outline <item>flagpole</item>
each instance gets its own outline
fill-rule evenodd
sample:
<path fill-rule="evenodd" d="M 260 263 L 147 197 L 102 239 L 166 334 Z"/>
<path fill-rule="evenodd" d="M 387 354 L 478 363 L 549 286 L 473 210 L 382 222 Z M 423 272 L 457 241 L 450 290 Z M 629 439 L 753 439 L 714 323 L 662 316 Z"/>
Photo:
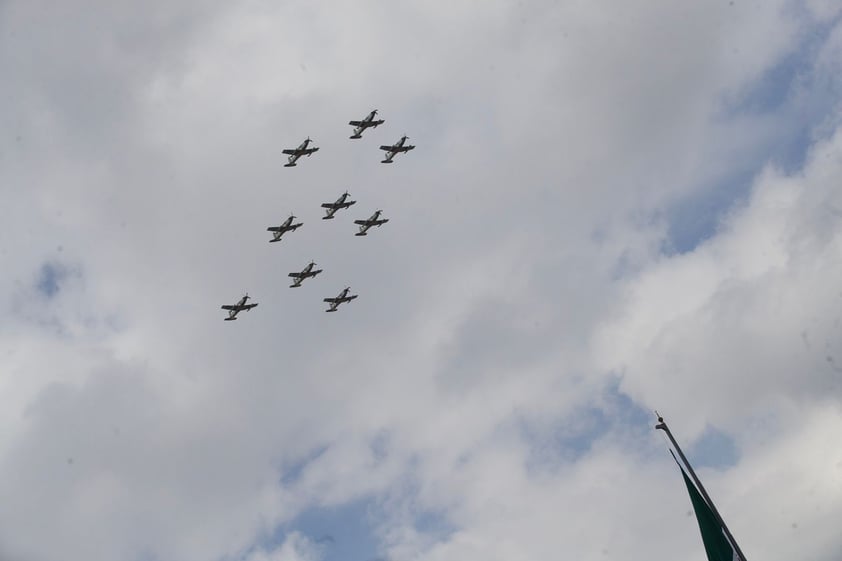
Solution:
<path fill-rule="evenodd" d="M 708 504 L 717 521 L 722 528 L 727 538 L 736 551 L 742 561 L 748 561 L 722 518 L 713 502 L 678 444 L 674 438 L 663 418 L 659 414 L 658 419 L 658 423 L 655 428 L 664 431 L 667 435 L 675 448 L 684 464 L 687 468 L 694 482 L 705 500 Z"/>

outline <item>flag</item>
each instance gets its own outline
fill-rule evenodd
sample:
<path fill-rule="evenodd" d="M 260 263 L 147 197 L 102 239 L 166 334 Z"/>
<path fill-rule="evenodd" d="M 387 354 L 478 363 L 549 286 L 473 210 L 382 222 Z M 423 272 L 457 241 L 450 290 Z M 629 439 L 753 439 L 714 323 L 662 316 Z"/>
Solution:
<path fill-rule="evenodd" d="M 683 468 L 681 468 L 682 473 L 693 505 L 707 555 L 709 561 L 742 561 L 732 545 L 726 537 L 712 510 L 688 477 Z"/>

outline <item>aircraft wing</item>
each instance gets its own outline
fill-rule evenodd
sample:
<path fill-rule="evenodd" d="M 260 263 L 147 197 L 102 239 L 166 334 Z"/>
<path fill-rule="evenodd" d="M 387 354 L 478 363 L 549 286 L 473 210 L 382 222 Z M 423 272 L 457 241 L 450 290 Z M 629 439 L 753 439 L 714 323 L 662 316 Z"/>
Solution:
<path fill-rule="evenodd" d="M 268 226 L 267 231 L 274 232 L 279 232 L 284 230 L 284 228 L 280 227 L 269 227 Z"/>
<path fill-rule="evenodd" d="M 285 149 L 281 151 L 284 154 L 291 155 L 295 155 L 297 154 L 297 150 L 295 149 Z"/>
<path fill-rule="evenodd" d="M 223 305 L 222 304 L 221 309 L 225 310 L 229 310 L 229 311 L 233 310 L 237 310 L 241 309 L 237 306 L 235 305 Z"/>
<path fill-rule="evenodd" d="M 355 220 L 354 223 L 358 225 L 367 225 L 370 223 L 366 220 Z"/>
<path fill-rule="evenodd" d="M 334 203 L 322 203 L 321 206 L 323 208 L 327 208 L 331 209 L 337 207 L 338 205 Z"/>
<path fill-rule="evenodd" d="M 349 125 L 356 126 L 362 126 L 364 122 L 360 121 L 351 121 L 350 120 Z"/>
<path fill-rule="evenodd" d="M 396 147 L 392 146 L 383 145 L 379 147 L 381 148 L 379 149 L 389 151 L 394 151 L 394 148 Z"/>
<path fill-rule="evenodd" d="M 288 276 L 294 278 L 298 278 L 302 276 L 304 276 L 300 273 L 289 273 Z"/>
<path fill-rule="evenodd" d="M 255 303 L 252 303 L 254 304 L 250 304 L 242 306 L 241 309 L 245 311 L 249 310 L 257 306 L 259 304 Z"/>
<path fill-rule="evenodd" d="M 329 303 L 333 304 L 338 302 L 342 299 L 338 298 L 324 298 L 323 301 Z"/>

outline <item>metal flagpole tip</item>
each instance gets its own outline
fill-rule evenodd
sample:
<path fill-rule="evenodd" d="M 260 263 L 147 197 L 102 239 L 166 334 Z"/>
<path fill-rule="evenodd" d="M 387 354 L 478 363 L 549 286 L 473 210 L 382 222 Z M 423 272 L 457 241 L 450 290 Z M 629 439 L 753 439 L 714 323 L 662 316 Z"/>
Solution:
<path fill-rule="evenodd" d="M 658 424 L 654 426 L 657 429 L 665 429 L 666 425 L 662 416 L 656 411 L 655 410 L 655 414 L 657 415 Z"/>

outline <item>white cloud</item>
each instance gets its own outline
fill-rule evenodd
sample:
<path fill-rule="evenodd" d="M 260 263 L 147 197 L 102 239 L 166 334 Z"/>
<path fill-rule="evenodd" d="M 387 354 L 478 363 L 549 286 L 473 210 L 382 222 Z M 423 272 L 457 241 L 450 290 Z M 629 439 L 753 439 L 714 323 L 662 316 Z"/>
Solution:
<path fill-rule="evenodd" d="M 738 441 L 739 465 L 703 476 L 753 550 L 782 557 L 784 539 L 820 560 L 840 544 L 827 523 L 810 511 L 809 481 L 818 480 L 828 521 L 840 507 L 827 458 L 814 450 L 838 422 L 839 368 L 839 139 L 829 115 L 803 172 L 788 175 L 769 166 L 711 239 L 686 255 L 662 256 L 667 228 L 663 210 L 766 155 L 769 131 L 795 126 L 785 117 L 722 116 L 723 103 L 742 97 L 812 29 L 812 19 L 794 17 L 787 2 L 609 7 L 577 3 L 457 2 L 445 8 L 431 3 L 275 4 L 256 0 L 225 4 L 134 5 L 91 2 L 57 10 L 29 1 L 1 5 L 0 69 L 4 74 L 0 176 L 2 192 L 0 343 L 6 366 L 0 385 L 0 545 L 14 561 L 138 558 L 317 561 L 322 553 L 303 535 L 292 533 L 279 548 L 256 546 L 303 510 L 375 496 L 383 509 L 376 535 L 390 558 L 604 558 L 702 557 L 680 479 L 650 427 L 629 427 L 625 408 L 660 406 L 690 442 L 711 422 Z M 837 30 L 830 33 L 787 109 L 808 105 L 819 84 L 835 84 Z M 762 496 L 791 510 L 800 529 L 758 546 L 765 529 L 783 522 L 748 499 Z M 78 271 L 49 301 L 35 287 L 44 262 Z M 279 151 L 310 135 L 323 150 L 294 169 L 283 169 Z M 347 121 L 378 107 L 387 123 L 360 141 L 349 142 Z M 350 219 L 382 207 L 392 221 L 366 239 L 353 238 Z M 348 188 L 359 202 L 342 219 L 321 222 L 319 205 Z M 376 146 L 409 134 L 419 149 L 384 167 Z M 223 323 L 220 307 L 248 290 L 260 306 L 236 322 Z M 265 229 L 293 211 L 306 225 L 279 244 L 268 244 Z M 286 274 L 314 258 L 326 273 L 298 290 L 286 289 Z M 350 284 L 361 297 L 337 314 L 323 314 L 321 299 Z M 447 532 L 425 529 L 422 516 L 440 517 Z M 634 402 L 615 404 L 617 379 Z M 820 107 L 831 107 L 841 92 L 830 86 Z M 781 471 L 752 480 L 765 464 Z M 298 477 L 282 478 L 307 457 Z M 815 2 L 816 18 L 831 17 Z"/>
<path fill-rule="evenodd" d="M 756 415 L 764 416 L 784 402 L 793 407 L 816 400 L 839 399 L 842 388 L 835 358 L 842 350 L 838 346 L 842 300 L 840 291 L 842 228 L 837 210 L 842 204 L 837 184 L 842 174 L 842 161 L 838 156 L 842 135 L 815 147 L 802 174 L 789 177 L 769 168 L 756 181 L 749 201 L 727 218 L 717 236 L 690 253 L 665 259 L 628 284 L 629 298 L 617 321 L 607 324 L 595 351 L 606 368 L 621 369 L 626 375 L 622 388 L 641 401 L 655 405 L 668 403 L 685 414 L 693 414 L 696 432 L 712 417 L 729 424 Z"/>
<path fill-rule="evenodd" d="M 286 537 L 282 544 L 276 548 L 268 551 L 264 550 L 257 550 L 252 552 L 242 559 L 245 561 L 318 561 L 320 557 L 318 549 L 310 540 L 298 533 L 292 533 Z"/>

